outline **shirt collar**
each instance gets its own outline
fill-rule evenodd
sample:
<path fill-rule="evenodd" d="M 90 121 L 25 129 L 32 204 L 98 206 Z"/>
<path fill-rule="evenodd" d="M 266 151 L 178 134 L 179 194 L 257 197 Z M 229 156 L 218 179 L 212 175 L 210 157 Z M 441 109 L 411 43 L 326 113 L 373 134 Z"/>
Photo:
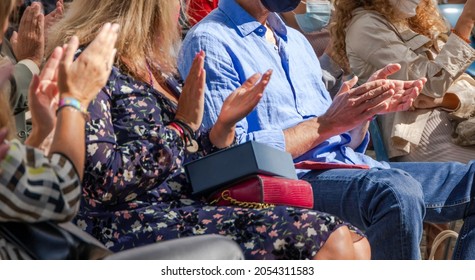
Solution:
<path fill-rule="evenodd" d="M 248 36 L 250 34 L 254 32 L 260 36 L 264 36 L 266 31 L 265 27 L 261 24 L 245 10 L 234 0 L 220 0 L 218 6 L 221 11 L 229 18 L 242 37 Z M 279 36 L 286 37 L 287 33 L 287 29 L 284 23 L 276 13 L 272 13 L 269 15 L 268 22 L 269 24 Z"/>

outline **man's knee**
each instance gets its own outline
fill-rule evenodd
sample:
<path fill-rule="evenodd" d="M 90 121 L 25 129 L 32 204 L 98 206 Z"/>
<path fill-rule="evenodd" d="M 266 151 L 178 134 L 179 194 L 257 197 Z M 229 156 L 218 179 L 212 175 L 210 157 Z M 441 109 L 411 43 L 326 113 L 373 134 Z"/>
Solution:
<path fill-rule="evenodd" d="M 420 183 L 407 173 L 398 169 L 384 169 L 386 170 L 370 169 L 362 182 L 369 185 L 366 189 L 369 193 L 369 200 L 375 203 L 379 203 L 383 201 L 392 207 L 397 206 L 400 208 L 410 211 L 414 211 L 418 210 L 421 211 L 425 208 L 424 203 L 424 195 Z"/>

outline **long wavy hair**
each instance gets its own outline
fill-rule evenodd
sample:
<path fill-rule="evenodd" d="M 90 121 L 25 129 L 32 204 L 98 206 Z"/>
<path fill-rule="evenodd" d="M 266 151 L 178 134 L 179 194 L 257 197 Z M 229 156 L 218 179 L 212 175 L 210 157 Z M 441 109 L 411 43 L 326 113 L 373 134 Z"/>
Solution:
<path fill-rule="evenodd" d="M 362 8 L 366 10 L 372 10 L 377 12 L 383 16 L 389 21 L 394 24 L 405 24 L 413 31 L 433 39 L 441 38 L 445 42 L 448 29 L 436 6 L 432 0 L 422 0 L 418 7 L 416 16 L 408 19 L 401 17 L 400 12 L 391 5 L 388 0 L 334 0 L 335 11 L 332 18 L 331 31 L 333 45 L 333 59 L 347 72 L 351 71 L 346 51 L 346 44 L 345 40 L 347 27 L 353 16 L 353 11 L 358 8 Z"/>
<path fill-rule="evenodd" d="M 159 68 L 162 72 L 170 74 L 176 73 L 176 51 L 181 38 L 178 22 L 178 1 L 166 0 L 74 0 L 67 9 L 64 18 L 53 26 L 48 36 L 48 42 L 45 55 L 50 55 L 56 46 L 61 46 L 74 35 L 79 36 L 80 45 L 87 45 L 94 39 L 103 24 L 108 22 L 121 24 L 116 46 L 118 55 L 115 65 L 137 79 L 147 82 L 147 62 Z"/>

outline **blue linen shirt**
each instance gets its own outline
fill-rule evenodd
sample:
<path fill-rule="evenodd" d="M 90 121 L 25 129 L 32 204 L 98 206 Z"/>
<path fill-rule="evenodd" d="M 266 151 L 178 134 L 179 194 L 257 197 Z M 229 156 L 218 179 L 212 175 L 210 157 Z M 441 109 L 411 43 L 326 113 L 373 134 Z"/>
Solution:
<path fill-rule="evenodd" d="M 331 104 L 332 100 L 322 81 L 322 73 L 319 61 L 310 44 L 301 33 L 285 25 L 276 13 L 268 16 L 268 24 L 274 32 L 277 43 L 277 47 L 266 40 L 265 36 L 267 29 L 233 0 L 220 0 L 218 9 L 216 9 L 189 31 L 183 43 L 179 56 L 179 71 L 183 78 L 187 77 L 196 54 L 203 49 L 206 53 L 205 64 L 206 75 L 205 110 L 203 124 L 204 129 L 210 129 L 216 121 L 223 103 L 227 96 L 240 86 L 251 76 L 257 72 L 263 73 L 269 69 L 273 69 L 273 74 L 261 100 L 255 109 L 244 119 L 236 125 L 236 135 L 240 143 L 253 140 L 285 151 L 285 140 L 283 130 L 294 126 L 308 119 L 317 117 L 325 113 Z M 380 163 L 363 154 L 369 141 L 369 134 L 355 151 L 346 145 L 352 140 L 348 132 L 330 138 L 298 158 L 294 161 L 307 160 L 356 164 L 367 164 L 372 167 L 388 167 L 387 163 Z"/>

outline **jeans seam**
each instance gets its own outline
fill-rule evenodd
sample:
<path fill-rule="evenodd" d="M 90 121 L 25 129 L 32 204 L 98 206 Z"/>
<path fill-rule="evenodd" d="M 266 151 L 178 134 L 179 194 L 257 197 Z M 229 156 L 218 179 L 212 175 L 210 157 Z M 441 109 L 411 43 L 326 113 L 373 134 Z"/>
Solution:
<path fill-rule="evenodd" d="M 461 199 L 454 202 L 449 205 L 448 205 L 444 203 L 436 203 L 426 204 L 425 207 L 428 208 L 444 208 L 455 207 L 466 203 L 471 201 L 471 199 L 468 199 L 464 198 L 466 199 Z"/>

